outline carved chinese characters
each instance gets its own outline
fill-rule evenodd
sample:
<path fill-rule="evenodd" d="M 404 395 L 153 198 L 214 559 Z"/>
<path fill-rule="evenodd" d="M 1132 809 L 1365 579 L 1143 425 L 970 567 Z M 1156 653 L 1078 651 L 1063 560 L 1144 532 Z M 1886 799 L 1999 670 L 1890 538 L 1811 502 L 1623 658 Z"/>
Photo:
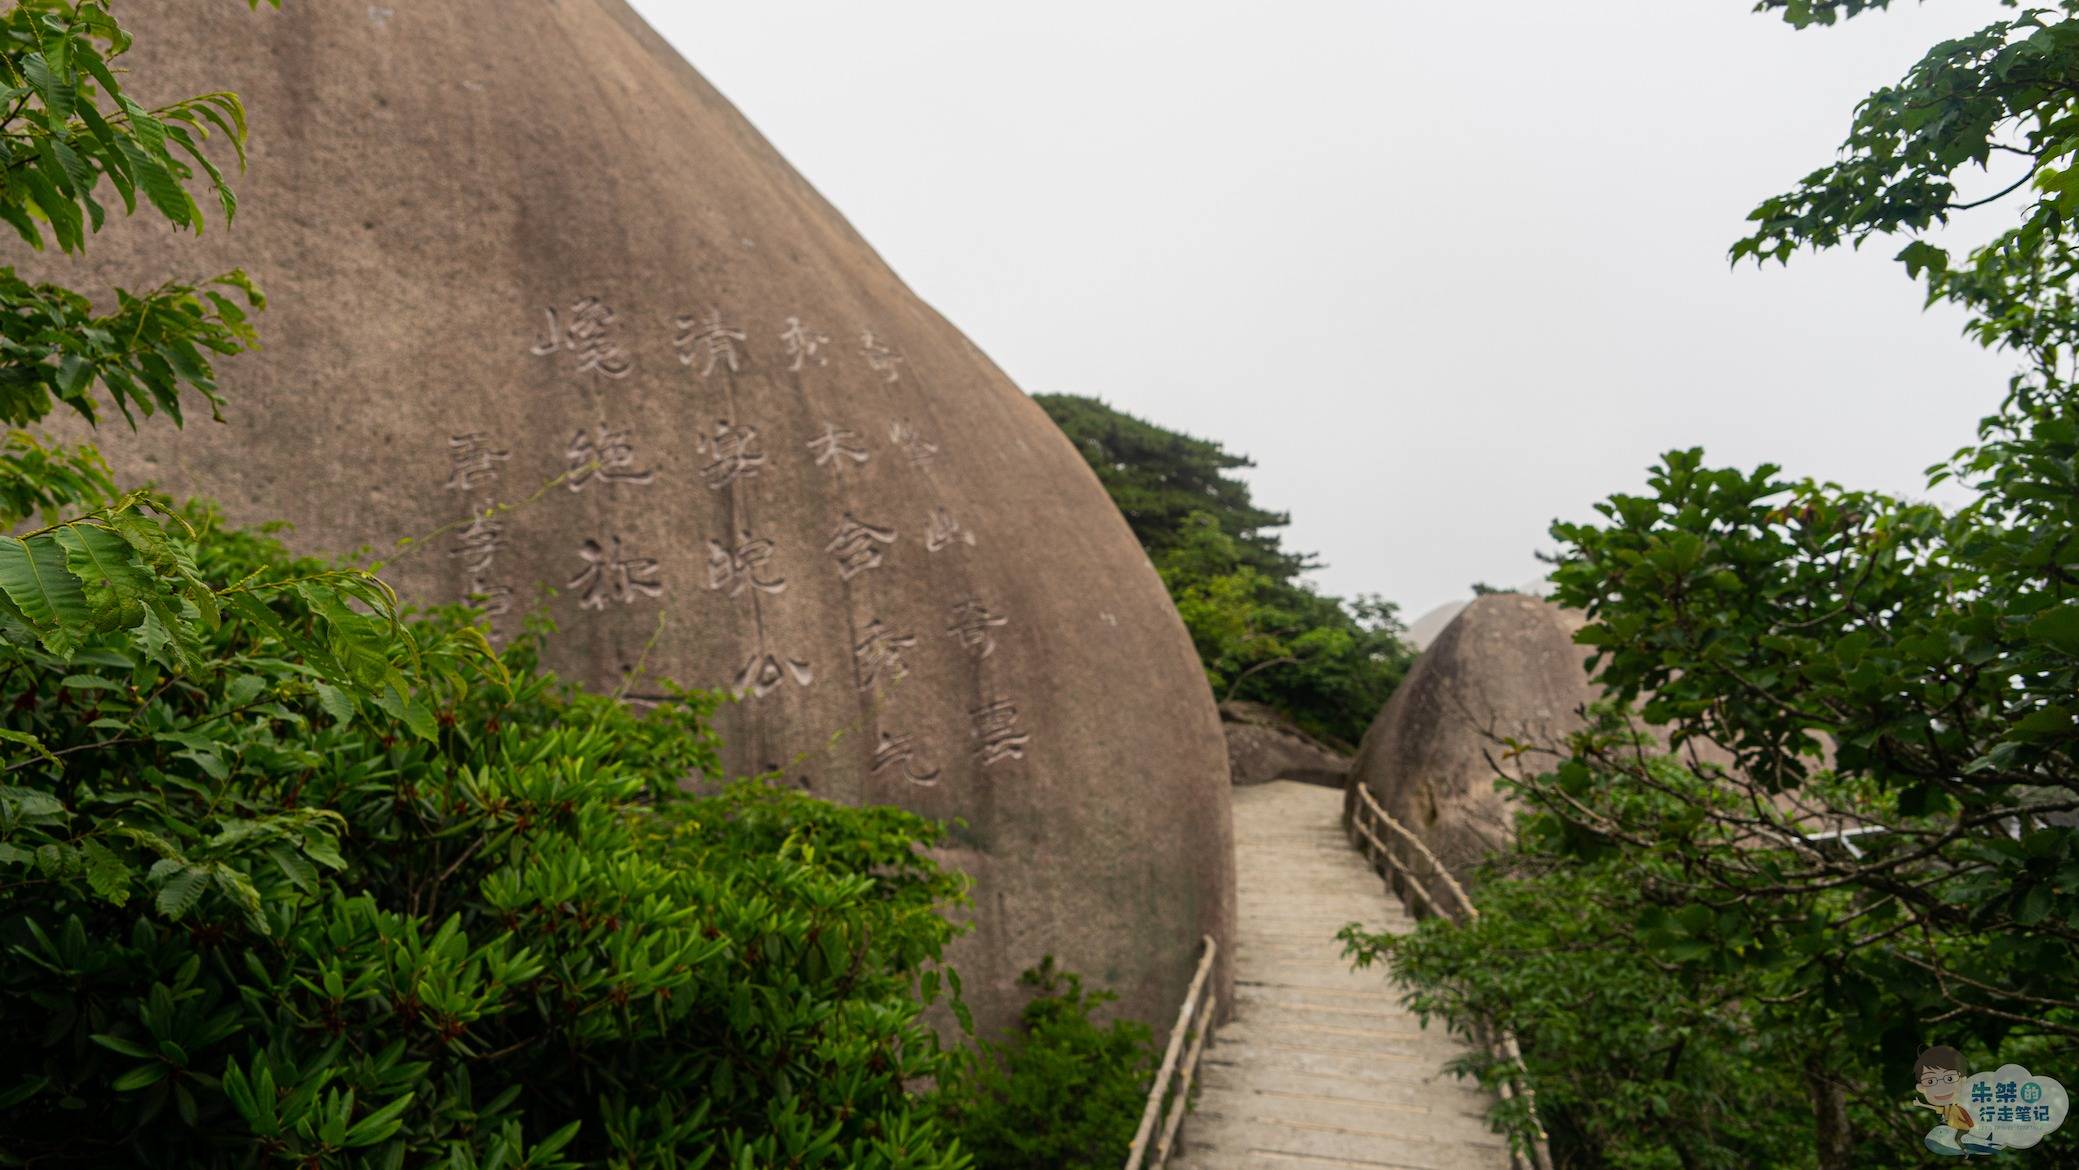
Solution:
<path fill-rule="evenodd" d="M 600 424 L 595 427 L 580 429 L 573 436 L 566 451 L 567 470 L 565 482 L 570 491 L 578 492 L 595 479 L 603 483 L 649 484 L 656 478 L 654 471 L 637 467 L 630 432 Z"/>
<path fill-rule="evenodd" d="M 700 377 L 704 379 L 714 372 L 718 365 L 725 365 L 732 374 L 740 369 L 737 346 L 746 340 L 745 332 L 724 323 L 720 309 L 711 309 L 705 317 L 681 316 L 673 319 L 678 331 L 675 343 L 680 363 L 692 367 L 697 361 L 701 366 Z"/>
<path fill-rule="evenodd" d="M 1031 736 L 1020 729 L 1017 709 L 1009 700 L 999 698 L 970 711 L 973 736 L 978 742 L 974 752 L 984 768 L 1009 760 L 1022 759 Z"/>
<path fill-rule="evenodd" d="M 762 575 L 774 552 L 774 543 L 768 539 L 755 539 L 746 531 L 742 540 L 730 546 L 710 538 L 708 589 L 718 591 L 726 591 L 731 598 L 737 596 L 747 587 L 773 594 L 782 593 L 787 586 L 783 578 L 765 579 Z"/>
<path fill-rule="evenodd" d="M 862 690 L 870 689 L 884 676 L 892 681 L 904 678 L 909 673 L 903 658 L 904 653 L 916 645 L 917 639 L 914 635 L 894 633 L 876 617 L 868 626 L 861 641 L 856 645 L 854 653 L 859 675 L 858 687 Z"/>
<path fill-rule="evenodd" d="M 609 601 L 628 604 L 640 597 L 656 597 L 662 593 L 662 585 L 656 578 L 658 562 L 654 559 L 623 554 L 622 537 L 614 535 L 605 546 L 595 539 L 583 540 L 578 554 L 586 566 L 568 582 L 568 587 L 578 593 L 580 608 L 603 610 Z"/>
<path fill-rule="evenodd" d="M 956 543 L 972 546 L 976 543 L 973 533 L 964 529 L 945 507 L 941 506 L 934 509 L 927 523 L 925 538 L 927 552 L 936 553 Z"/>
<path fill-rule="evenodd" d="M 830 423 L 825 423 L 823 434 L 806 445 L 814 455 L 817 466 L 832 465 L 841 472 L 848 461 L 853 464 L 865 464 L 871 456 L 856 432 L 840 429 Z"/>
<path fill-rule="evenodd" d="M 504 545 L 504 527 L 498 518 L 496 500 L 479 495 L 498 483 L 500 465 L 510 461 L 510 451 L 494 448 L 484 432 L 473 431 L 448 438 L 449 474 L 444 488 L 473 497 L 469 521 L 456 536 L 447 554 L 461 562 L 467 578 L 462 600 L 492 618 L 509 613 L 514 593 L 510 586 L 491 579 L 498 556 Z"/>
<path fill-rule="evenodd" d="M 586 296 L 572 303 L 565 314 L 552 306 L 544 307 L 545 329 L 531 350 L 536 356 L 549 357 L 563 350 L 576 354 L 576 372 L 614 380 L 624 379 L 632 370 L 634 365 L 614 336 L 615 314 L 613 309 L 595 296 Z"/>
<path fill-rule="evenodd" d="M 953 637 L 977 659 L 986 658 L 995 651 L 996 643 L 990 629 L 1007 625 L 1009 619 L 993 613 L 976 598 L 970 597 L 954 603 L 946 633 Z"/>
<path fill-rule="evenodd" d="M 718 420 L 712 435 L 702 437 L 697 444 L 697 451 L 712 460 L 700 469 L 703 479 L 709 489 L 720 490 L 740 480 L 756 476 L 768 457 L 757 450 L 758 432 L 757 427 L 736 425 L 726 420 Z"/>
<path fill-rule="evenodd" d="M 789 362 L 788 369 L 793 372 L 800 372 L 808 361 L 813 361 L 820 366 L 828 366 L 828 358 L 820 352 L 829 341 L 828 335 L 810 329 L 804 326 L 800 318 L 789 316 L 787 320 L 787 328 L 780 334 Z"/>
<path fill-rule="evenodd" d="M 877 567 L 882 563 L 882 552 L 879 546 L 893 544 L 898 536 L 895 530 L 861 522 L 850 513 L 845 513 L 825 549 L 836 561 L 841 579 L 848 581 L 858 574 Z"/>
<path fill-rule="evenodd" d="M 727 304 L 695 299 L 696 310 L 658 316 L 592 294 L 549 300 L 540 313 L 530 354 L 559 361 L 556 374 L 582 390 L 591 419 L 571 428 L 555 460 L 567 498 L 595 509 L 559 583 L 583 615 L 602 615 L 667 599 L 667 562 L 618 507 L 640 507 L 644 517 L 720 516 L 700 540 L 706 588 L 677 596 L 671 609 L 729 605 L 749 643 L 720 682 L 740 698 L 755 701 L 816 685 L 815 657 L 797 646 L 803 623 L 837 617 L 814 613 L 822 586 L 789 586 L 819 550 L 851 610 L 847 640 L 855 688 L 866 702 L 874 752 L 867 771 L 926 787 L 943 782 L 942 760 L 968 755 L 978 773 L 1023 760 L 1031 740 L 1014 700 L 996 690 L 997 650 L 1012 621 L 975 595 L 937 603 L 882 592 L 871 584 L 905 543 L 953 570 L 978 537 L 947 504 L 933 501 L 943 447 L 919 416 L 817 417 L 794 445 L 770 441 L 798 424 L 763 415 L 741 379 L 781 375 L 804 393 L 829 392 L 860 380 L 899 385 L 909 372 L 904 356 L 873 326 L 858 328 L 852 346 L 838 345 L 804 313 L 764 322 L 734 315 Z M 652 447 L 650 434 L 628 422 L 633 402 L 619 385 L 661 353 L 666 345 L 690 381 L 678 383 L 690 409 L 706 418 L 677 459 Z M 507 534 L 499 512 L 487 498 L 455 535 L 451 549 L 487 612 L 506 613 L 511 591 L 492 579 Z M 759 517 L 803 470 L 848 487 L 820 532 L 765 528 Z M 477 431 L 452 438 L 448 488 L 474 497 L 495 483 L 513 455 Z M 967 702 L 933 719 L 909 679 L 950 675 L 970 689 Z M 876 503 L 889 489 L 889 474 L 925 495 L 915 528 L 901 532 Z M 967 736 L 968 744 L 931 742 L 950 733 Z M 712 620 L 712 610 L 694 609 L 695 620 Z"/>
<path fill-rule="evenodd" d="M 664 705 L 677 685 L 740 695 L 712 712 L 722 747 L 711 782 L 779 771 L 787 784 L 842 803 L 890 803 L 971 826 L 947 838 L 942 863 L 975 877 L 974 930 L 956 955 L 983 1032 L 1014 1025 L 1025 997 L 1017 975 L 1049 953 L 1118 985 L 1138 1018 L 1171 1018 L 1209 932 L 1228 947 L 1227 790 L 1217 716 L 1192 649 L 1143 553 L 1073 447 L 984 353 L 917 296 L 840 216 L 621 0 L 403 5 L 376 30 L 362 5 L 286 4 L 263 21 L 179 0 L 122 0 L 167 94 L 234 90 L 251 99 L 255 138 L 297 157 L 254 169 L 240 193 L 264 213 L 200 238 L 111 221 L 86 259 L 20 257 L 24 276 L 104 289 L 150 287 L 168 272 L 248 271 L 278 291 L 261 348 L 220 366 L 225 423 L 100 436 L 123 479 L 219 500 L 235 524 L 287 519 L 296 552 L 331 558 L 369 547 L 408 606 L 472 604 L 495 638 L 554 625 L 538 648 L 543 665 L 571 684 Z M 400 196 L 394 174 L 448 175 Z"/>
<path fill-rule="evenodd" d="M 900 776 L 908 783 L 922 787 L 934 787 L 939 783 L 940 770 L 919 758 L 918 751 L 912 736 L 881 731 L 870 770 L 877 775 L 890 768 L 901 766 Z"/>

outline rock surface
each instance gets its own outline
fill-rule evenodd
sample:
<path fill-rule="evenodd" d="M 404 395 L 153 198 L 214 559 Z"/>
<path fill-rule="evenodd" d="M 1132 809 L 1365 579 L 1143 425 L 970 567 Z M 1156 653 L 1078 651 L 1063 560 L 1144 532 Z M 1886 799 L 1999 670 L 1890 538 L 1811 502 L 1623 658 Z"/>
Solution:
<path fill-rule="evenodd" d="M 1581 623 L 1578 616 L 1536 597 L 1511 592 L 1480 596 L 1467 604 L 1424 651 L 1368 730 L 1352 768 L 1354 781 L 1364 784 L 1388 813 L 1421 837 L 1445 865 L 1459 875 L 1510 834 L 1509 812 L 1495 786 L 1498 766 L 1511 776 L 1547 757 L 1503 762 L 1502 738 L 1552 744 L 1582 724 L 1577 712 L 1599 696 L 1583 665 L 1589 651 L 1571 641 Z"/>
<path fill-rule="evenodd" d="M 1341 789 L 1347 778 L 1351 760 L 1317 740 L 1269 707 L 1246 701 L 1230 700 L 1219 705 L 1233 784 L 1250 785 L 1286 779 Z"/>
<path fill-rule="evenodd" d="M 251 106 L 253 160 L 237 225 L 194 239 L 134 222 L 112 226 L 81 265 L 43 267 L 91 289 L 246 267 L 275 300 L 259 322 L 267 348 L 224 364 L 228 422 L 101 436 L 120 472 L 219 499 L 235 521 L 292 520 L 303 552 L 381 549 L 388 577 L 419 602 L 476 600 L 505 635 L 536 605 L 561 625 L 551 664 L 588 683 L 655 695 L 660 677 L 741 694 L 720 716 L 732 771 L 776 770 L 834 800 L 891 802 L 968 822 L 948 860 L 974 875 L 976 927 L 955 953 L 983 1028 L 1009 1023 L 1021 1000 L 1015 977 L 1047 954 L 1122 992 L 1126 1012 L 1167 1021 L 1192 974 L 1203 933 L 1227 939 L 1234 909 L 1228 779 L 1216 712 L 1191 645 L 1149 563 L 1091 472 L 1044 415 L 966 338 L 917 298 L 734 108 L 619 0 L 459 0 L 438 4 L 299 4 L 254 15 L 235 4 L 132 0 L 120 13 L 139 35 L 134 86 L 144 103 L 228 87 Z"/>

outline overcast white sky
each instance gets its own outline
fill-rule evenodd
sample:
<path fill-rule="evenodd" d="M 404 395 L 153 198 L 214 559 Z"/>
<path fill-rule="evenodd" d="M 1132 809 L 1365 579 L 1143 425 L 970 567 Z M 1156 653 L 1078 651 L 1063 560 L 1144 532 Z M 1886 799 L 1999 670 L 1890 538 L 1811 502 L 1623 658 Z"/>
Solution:
<path fill-rule="evenodd" d="M 1756 272 L 1724 261 L 1749 209 L 1830 158 L 1857 99 L 1898 76 L 1934 41 L 1978 27 L 2000 11 L 1993 0 L 1938 0 L 1799 34 L 1737 0 L 1493 0 L 1472 4 L 1321 0 L 1274 6 L 1193 0 L 1044 3 L 637 0 L 633 2 L 857 226 L 906 280 L 1032 392 L 1078 392 L 1252 455 L 1258 501 L 1293 514 L 1287 545 L 1321 553 L 1326 591 L 1383 593 L 1412 618 L 1481 581 L 1510 585 L 1535 576 L 1553 517 L 1587 518 L 1596 499 L 1642 486 L 1645 467 L 1665 448 L 1701 444 L 1717 463 L 1779 462 L 1792 472 L 1917 495 L 1924 467 L 1971 439 L 1973 422 L 1998 401 L 2010 362 L 1960 339 L 1956 314 L 1927 311 L 1885 246 Z M 2003 206 L 1962 230 L 1975 238 L 2014 214 Z"/>

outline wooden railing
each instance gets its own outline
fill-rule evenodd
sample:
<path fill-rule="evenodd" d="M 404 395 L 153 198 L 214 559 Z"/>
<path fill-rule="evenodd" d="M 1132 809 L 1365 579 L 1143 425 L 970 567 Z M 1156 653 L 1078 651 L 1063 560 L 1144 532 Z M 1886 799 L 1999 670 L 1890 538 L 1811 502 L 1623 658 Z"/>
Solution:
<path fill-rule="evenodd" d="M 1201 1057 L 1215 1021 L 1217 994 L 1206 987 L 1216 962 L 1217 941 L 1209 935 L 1203 938 L 1203 953 L 1179 1011 L 1126 1162 L 1126 1170 L 1161 1170 L 1168 1160 L 1184 1116 L 1189 1107 L 1190 1089 Z M 1161 1133 L 1150 1155 L 1149 1140 L 1156 1134 L 1159 1117 Z M 1167 1098 L 1167 1113 L 1162 1109 Z"/>
<path fill-rule="evenodd" d="M 1344 817 L 1356 845 L 1375 864 L 1383 861 L 1398 878 L 1409 899 L 1431 914 L 1466 923 L 1477 920 L 1480 912 L 1457 880 L 1419 837 L 1386 812 L 1354 774 L 1346 783 Z M 1478 1028 L 1483 1047 L 1513 1070 L 1499 1085 L 1499 1093 L 1505 1102 L 1520 1097 L 1533 1130 L 1529 1159 L 1532 1170 L 1552 1170 L 1547 1136 L 1538 1118 L 1533 1091 L 1525 1076 L 1521 1049 L 1512 1033 L 1489 1025 Z M 1381 839 L 1374 824 L 1406 844 L 1427 869 L 1420 874 Z M 1441 904 L 1424 879 L 1433 878 L 1451 895 L 1451 906 Z M 1522 1170 L 1523 1158 L 1511 1143 L 1511 1161 Z"/>

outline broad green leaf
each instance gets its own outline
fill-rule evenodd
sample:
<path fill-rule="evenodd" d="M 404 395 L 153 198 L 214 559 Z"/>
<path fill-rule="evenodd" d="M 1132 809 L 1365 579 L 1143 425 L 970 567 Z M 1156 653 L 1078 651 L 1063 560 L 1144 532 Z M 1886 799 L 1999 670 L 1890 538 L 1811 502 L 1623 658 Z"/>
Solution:
<path fill-rule="evenodd" d="M 129 628 L 142 620 L 144 604 L 160 595 L 157 583 L 142 563 L 132 545 L 116 532 L 97 524 L 84 523 L 61 526 L 53 536 L 64 550 L 67 567 L 79 581 L 99 626 Z"/>
<path fill-rule="evenodd" d="M 170 1066 L 162 1062 L 156 1062 L 135 1067 L 116 1079 L 111 1086 L 116 1092 L 133 1092 L 156 1084 L 165 1079 L 170 1071 Z"/>
<path fill-rule="evenodd" d="M 82 847 L 87 863 L 87 878 L 92 889 L 112 904 L 122 906 L 128 902 L 131 872 L 127 863 L 98 841 L 89 839 Z"/>
<path fill-rule="evenodd" d="M 54 654 L 70 654 L 88 629 L 92 613 L 81 583 L 66 567 L 65 552 L 53 537 L 45 533 L 25 539 L 11 536 L 0 537 L 0 589 L 31 624 L 44 646 Z"/>
<path fill-rule="evenodd" d="M 189 866 L 181 869 L 166 881 L 159 890 L 155 900 L 157 911 L 171 920 L 179 920 L 199 901 L 209 882 L 209 871 L 205 868 Z"/>
<path fill-rule="evenodd" d="M 37 756 L 55 766 L 62 766 L 61 761 L 53 754 L 39 738 L 32 734 L 11 729 L 0 729 L 0 742 L 16 744 L 27 748 Z"/>

